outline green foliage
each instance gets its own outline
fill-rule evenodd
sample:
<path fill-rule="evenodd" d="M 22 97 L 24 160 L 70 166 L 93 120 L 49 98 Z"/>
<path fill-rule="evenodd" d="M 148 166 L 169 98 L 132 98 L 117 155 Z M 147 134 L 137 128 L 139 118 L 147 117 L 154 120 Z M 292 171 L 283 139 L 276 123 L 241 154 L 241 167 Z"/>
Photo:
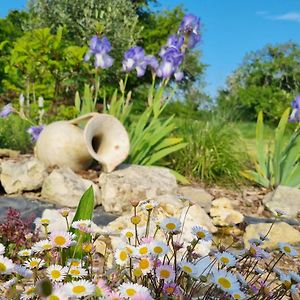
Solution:
<path fill-rule="evenodd" d="M 255 120 L 258 112 L 262 110 L 266 114 L 266 119 L 273 122 L 277 122 L 280 118 L 282 111 L 289 105 L 295 94 L 299 92 L 300 82 L 300 70 L 296 61 L 300 61 L 300 46 L 294 43 L 288 43 L 275 46 L 269 45 L 261 50 L 247 55 L 242 64 L 228 79 L 227 88 L 219 93 L 218 104 L 220 109 L 227 111 L 234 115 L 238 115 L 241 119 L 250 121 Z"/>
<path fill-rule="evenodd" d="M 281 184 L 284 185 L 294 187 L 300 187 L 300 137 L 300 131 L 297 131 L 290 136 L 288 140 L 285 134 L 290 110 L 288 108 L 283 114 L 275 131 L 274 140 L 273 145 L 266 146 L 264 143 L 264 129 L 263 116 L 262 112 L 258 113 L 256 132 L 256 163 L 255 161 L 256 171 L 250 170 L 242 172 L 242 173 L 246 178 L 255 182 L 267 188 L 274 188 Z"/>
<path fill-rule="evenodd" d="M 86 84 L 84 87 L 84 93 L 82 98 L 81 99 L 78 90 L 75 95 L 75 106 L 77 113 L 78 117 L 79 116 L 96 111 L 96 105 L 97 97 L 93 97 L 93 92 L 91 88 L 91 87 Z"/>
<path fill-rule="evenodd" d="M 31 124 L 27 121 L 22 119 L 18 116 L 14 115 L 10 115 L 6 118 L 0 118 L 0 148 L 6 148 L 20 151 L 24 153 L 29 151 L 33 147 L 30 139 L 30 135 L 25 131 L 29 128 Z"/>
<path fill-rule="evenodd" d="M 244 167 L 246 159 L 245 150 L 239 132 L 234 126 L 218 120 L 207 121 L 209 122 L 186 121 L 182 122 L 177 132 L 184 137 L 187 146 L 180 151 L 174 153 L 171 157 L 172 164 L 175 170 L 188 177 L 208 183 L 229 184 L 237 183 L 240 179 L 239 173 Z"/>

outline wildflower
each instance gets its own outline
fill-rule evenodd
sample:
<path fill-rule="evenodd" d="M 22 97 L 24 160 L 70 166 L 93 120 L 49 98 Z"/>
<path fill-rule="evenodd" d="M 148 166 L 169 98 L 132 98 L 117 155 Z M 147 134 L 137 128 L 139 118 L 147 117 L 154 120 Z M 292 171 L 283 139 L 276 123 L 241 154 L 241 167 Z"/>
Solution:
<path fill-rule="evenodd" d="M 132 298 L 132 300 L 154 300 L 150 294 L 138 293 L 136 293 Z"/>
<path fill-rule="evenodd" d="M 90 242 L 86 242 L 88 243 L 83 243 L 82 246 L 82 250 L 86 253 L 91 253 L 93 250 L 93 244 Z"/>
<path fill-rule="evenodd" d="M 123 283 L 119 288 L 120 293 L 123 297 L 132 299 L 133 296 L 138 293 L 138 294 L 141 293 L 146 295 L 147 293 L 148 295 L 150 294 L 149 290 L 145 287 L 141 285 L 132 283 Z"/>
<path fill-rule="evenodd" d="M 0 274 L 11 274 L 14 269 L 15 265 L 12 261 L 12 260 L 1 255 L 0 256 Z"/>
<path fill-rule="evenodd" d="M 54 247 L 63 248 L 67 248 L 71 246 L 72 242 L 75 237 L 75 235 L 68 232 L 65 232 L 62 231 L 58 232 L 52 232 L 50 236 L 50 240 L 53 246 Z"/>
<path fill-rule="evenodd" d="M 151 246 L 151 254 L 155 255 L 156 256 L 162 256 L 167 254 L 170 250 L 169 246 L 163 242 L 159 241 L 153 241 L 150 246 Z"/>
<path fill-rule="evenodd" d="M 100 279 L 97 281 L 95 293 L 97 297 L 105 297 L 105 298 L 109 295 L 110 291 L 110 290 L 106 283 L 103 279 Z"/>
<path fill-rule="evenodd" d="M 18 281 L 18 279 L 14 277 L 15 278 L 13 278 L 9 280 L 4 283 L 3 282 L 3 287 L 8 290 L 9 288 L 15 285 Z"/>
<path fill-rule="evenodd" d="M 79 281 L 74 281 L 66 284 L 65 287 L 66 290 L 68 295 L 71 297 L 78 297 L 78 298 L 86 296 L 92 295 L 95 289 L 95 285 L 90 282 L 86 280 L 77 280 Z"/>
<path fill-rule="evenodd" d="M 247 299 L 247 297 L 245 293 L 240 290 L 235 290 L 237 291 L 230 292 L 230 293 L 232 297 L 232 299 L 240 300 Z"/>
<path fill-rule="evenodd" d="M 5 247 L 1 242 L 0 244 L 0 255 L 3 255 L 5 252 Z"/>
<path fill-rule="evenodd" d="M 231 267 L 235 265 L 236 264 L 236 260 L 234 256 L 230 253 L 226 252 L 221 252 L 223 253 L 217 252 L 215 256 L 216 256 L 217 260 L 227 267 Z"/>
<path fill-rule="evenodd" d="M 190 48 L 194 48 L 201 38 L 199 32 L 200 22 L 199 18 L 191 14 L 189 14 L 185 16 L 181 22 L 179 29 L 179 33 L 182 34 L 186 34 L 184 35 L 188 37 L 187 43 L 187 47 Z"/>
<path fill-rule="evenodd" d="M 229 292 L 239 290 L 239 284 L 237 280 L 233 274 L 224 270 L 215 270 L 212 274 L 212 282 L 216 284 L 219 288 L 226 292 Z"/>
<path fill-rule="evenodd" d="M 14 269 L 14 272 L 21 276 L 25 278 L 31 278 L 33 274 L 33 272 L 24 267 L 20 265 L 16 265 Z"/>
<path fill-rule="evenodd" d="M 22 257 L 27 257 L 31 255 L 32 254 L 32 250 L 30 249 L 22 249 L 24 250 L 20 250 L 18 253 L 19 256 Z"/>
<path fill-rule="evenodd" d="M 36 253 L 41 253 L 45 251 L 51 250 L 52 249 L 52 245 L 50 241 L 47 239 L 46 239 L 35 243 L 32 247 L 32 251 Z"/>
<path fill-rule="evenodd" d="M 270 257 L 270 254 L 264 250 L 259 247 L 256 246 L 252 244 L 250 244 L 249 254 L 254 257 L 258 259 L 266 259 Z"/>
<path fill-rule="evenodd" d="M 87 227 L 91 227 L 92 222 L 90 221 L 92 220 L 77 220 L 79 221 L 74 221 L 71 225 L 72 228 L 81 230 L 81 228 Z"/>
<path fill-rule="evenodd" d="M 209 273 L 212 272 L 211 261 L 210 257 L 207 256 L 202 258 L 195 264 L 196 272 L 196 277 L 204 276 L 208 276 Z"/>
<path fill-rule="evenodd" d="M 297 256 L 297 252 L 291 245 L 287 243 L 280 242 L 279 241 L 278 246 L 281 252 L 288 256 L 293 256 L 291 257 Z"/>
<path fill-rule="evenodd" d="M 204 228 L 200 226 L 195 226 L 193 227 L 192 228 L 192 234 L 196 236 L 196 238 L 202 240 L 206 241 L 210 241 L 212 238 L 212 236 L 209 231 Z"/>
<path fill-rule="evenodd" d="M 28 127 L 30 128 L 26 131 L 31 135 L 32 142 L 36 142 L 38 140 L 39 136 L 44 129 L 45 127 L 45 125 L 40 125 L 38 126 L 34 126 Z"/>
<path fill-rule="evenodd" d="M 242 285 L 243 286 L 245 287 L 248 286 L 248 283 L 243 275 L 238 272 L 235 273 L 237 274 L 235 274 L 238 280 Z"/>
<path fill-rule="evenodd" d="M 68 275 L 70 275 L 75 278 L 81 278 L 87 276 L 88 272 L 84 268 L 80 267 L 71 267 L 69 271 Z"/>
<path fill-rule="evenodd" d="M 135 255 L 139 257 L 146 256 L 150 254 L 150 245 L 146 244 L 141 244 L 143 245 L 138 246 L 135 251 Z"/>
<path fill-rule="evenodd" d="M 67 264 L 69 266 L 71 265 L 73 267 L 77 267 L 81 266 L 81 260 L 79 259 L 68 259 Z"/>
<path fill-rule="evenodd" d="M 117 249 L 115 253 L 115 255 L 116 263 L 121 266 L 122 266 L 126 265 L 129 259 L 129 257 L 127 249 Z"/>
<path fill-rule="evenodd" d="M 137 278 L 142 277 L 143 276 L 143 272 L 139 267 L 135 267 L 133 270 L 133 275 Z"/>
<path fill-rule="evenodd" d="M 279 278 L 282 283 L 285 287 L 287 289 L 288 289 L 292 286 L 292 282 L 291 278 L 289 274 L 282 273 L 280 276 L 280 278 Z"/>
<path fill-rule="evenodd" d="M 292 279 L 294 281 L 298 283 L 300 283 L 300 275 L 293 271 L 291 271 L 290 270 L 289 275 Z"/>
<path fill-rule="evenodd" d="M 60 265 L 50 265 L 46 270 L 46 272 L 50 280 L 53 281 L 58 282 L 63 280 L 67 274 L 67 268 Z"/>
<path fill-rule="evenodd" d="M 111 45 L 109 41 L 105 36 L 101 39 L 97 36 L 93 36 L 90 41 L 89 45 L 89 49 L 85 56 L 84 60 L 87 61 L 91 58 L 91 56 L 95 55 L 95 62 L 94 64 L 96 68 L 101 67 L 102 69 L 106 69 L 111 67 L 113 63 L 114 60 L 108 54 L 111 50 Z"/>
<path fill-rule="evenodd" d="M 258 246 L 262 244 L 264 242 L 260 239 L 255 238 L 249 239 L 248 243 L 249 242 L 251 244 L 255 244 L 253 245 Z"/>
<path fill-rule="evenodd" d="M 294 298 L 297 299 L 296 297 L 298 297 L 300 291 L 300 287 L 297 285 L 293 284 L 290 288 L 291 295 L 294 300 Z"/>
<path fill-rule="evenodd" d="M 156 207 L 158 206 L 158 202 L 151 200 L 147 200 L 149 201 L 144 201 L 139 204 L 139 205 L 143 211 L 144 210 L 150 211 L 152 210 Z"/>
<path fill-rule="evenodd" d="M 31 286 L 27 286 L 29 287 L 26 287 L 24 291 L 21 294 L 20 299 L 25 300 L 29 299 L 33 299 L 36 296 L 35 291 L 35 287 Z"/>
<path fill-rule="evenodd" d="M 120 234 L 127 239 L 129 239 L 133 238 L 135 234 L 134 230 L 130 229 L 125 229 L 123 230 L 122 230 Z"/>
<path fill-rule="evenodd" d="M 180 294 L 180 290 L 178 286 L 177 287 L 176 283 L 165 283 L 163 287 L 163 292 L 168 295 L 171 296 L 178 296 Z"/>
<path fill-rule="evenodd" d="M 291 104 L 292 106 L 292 111 L 290 116 L 289 119 L 290 122 L 300 122 L 300 96 L 296 96 L 294 100 L 293 100 Z"/>
<path fill-rule="evenodd" d="M 141 222 L 141 218 L 138 216 L 135 216 L 131 217 L 131 223 L 135 225 L 137 225 Z"/>
<path fill-rule="evenodd" d="M 64 291 L 63 287 L 55 287 L 51 293 L 46 299 L 47 300 L 63 300 L 68 299 L 68 296 L 67 296 L 65 291 Z"/>
<path fill-rule="evenodd" d="M 196 269 L 195 265 L 189 262 L 185 261 L 181 261 L 178 265 L 179 265 L 182 271 L 191 276 L 194 277 L 196 273 Z"/>
<path fill-rule="evenodd" d="M 173 267 L 169 265 L 160 265 L 156 270 L 156 276 L 160 279 L 164 280 L 166 282 L 170 282 L 174 280 L 175 278 L 175 273 Z"/>
<path fill-rule="evenodd" d="M 146 274 L 150 272 L 153 265 L 152 261 L 148 258 L 146 257 L 142 257 L 138 262 L 138 266 L 141 270 L 144 273 L 142 274 Z"/>
<path fill-rule="evenodd" d="M 179 232 L 181 227 L 181 222 L 176 218 L 174 218 L 170 217 L 172 218 L 167 218 L 163 219 L 160 223 L 160 227 L 165 231 L 171 233 Z"/>
<path fill-rule="evenodd" d="M 167 41 L 167 47 L 173 47 L 178 49 L 179 51 L 180 49 L 183 45 L 184 41 L 184 37 L 179 35 L 173 35 L 169 36 L 169 37 Z"/>
<path fill-rule="evenodd" d="M 7 117 L 8 116 L 13 112 L 13 108 L 11 103 L 10 103 L 6 105 L 5 105 L 0 112 L 0 117 L 3 118 Z"/>
<path fill-rule="evenodd" d="M 63 208 L 59 209 L 59 213 L 65 218 L 68 217 L 69 214 L 71 210 L 68 208 Z"/>
<path fill-rule="evenodd" d="M 37 218 L 34 222 L 36 225 L 37 226 L 41 225 L 42 226 L 47 226 L 51 223 L 50 219 L 46 218 Z"/>
<path fill-rule="evenodd" d="M 114 291 L 112 292 L 107 296 L 107 300 L 124 300 L 124 298 L 119 294 L 121 293 L 117 292 Z"/>
<path fill-rule="evenodd" d="M 46 262 L 42 259 L 38 258 L 32 258 L 28 260 L 25 263 L 25 267 L 29 268 L 30 269 L 40 269 L 45 263 Z"/>

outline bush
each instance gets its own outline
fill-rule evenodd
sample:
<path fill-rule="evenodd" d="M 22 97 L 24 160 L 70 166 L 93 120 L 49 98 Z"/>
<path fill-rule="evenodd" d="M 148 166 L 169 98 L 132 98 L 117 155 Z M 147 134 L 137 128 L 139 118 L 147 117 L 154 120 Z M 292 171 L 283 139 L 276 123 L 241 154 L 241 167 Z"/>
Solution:
<path fill-rule="evenodd" d="M 180 173 L 186 176 L 203 181 L 207 183 L 217 183 L 221 184 L 236 183 L 240 178 L 239 174 L 245 164 L 246 159 L 245 152 L 239 131 L 232 126 L 223 122 L 213 120 L 205 123 L 197 122 L 189 123 L 187 122 L 180 125 L 180 136 L 183 136 L 188 145 L 180 151 L 172 155 L 172 159 L 173 167 Z"/>
<path fill-rule="evenodd" d="M 32 147 L 30 136 L 26 131 L 32 125 L 27 121 L 22 119 L 18 116 L 14 115 L 10 115 L 9 117 L 5 118 L 0 118 L 0 148 L 7 148 L 20 151 L 24 153 L 29 151 Z"/>

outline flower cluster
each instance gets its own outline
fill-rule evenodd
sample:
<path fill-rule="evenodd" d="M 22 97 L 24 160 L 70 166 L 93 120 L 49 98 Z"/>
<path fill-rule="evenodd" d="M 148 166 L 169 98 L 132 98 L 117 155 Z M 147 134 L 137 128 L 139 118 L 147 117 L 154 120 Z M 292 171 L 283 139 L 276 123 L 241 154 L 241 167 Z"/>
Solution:
<path fill-rule="evenodd" d="M 294 100 L 292 102 L 292 112 L 289 119 L 290 122 L 298 122 L 299 124 L 300 120 L 300 96 L 296 96 Z"/>

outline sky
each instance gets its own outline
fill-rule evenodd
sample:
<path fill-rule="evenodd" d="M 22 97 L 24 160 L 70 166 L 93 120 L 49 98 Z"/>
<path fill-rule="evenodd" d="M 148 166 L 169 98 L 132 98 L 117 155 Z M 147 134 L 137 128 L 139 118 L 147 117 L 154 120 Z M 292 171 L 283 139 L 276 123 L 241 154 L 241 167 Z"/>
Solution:
<path fill-rule="evenodd" d="M 206 84 L 206 91 L 213 97 L 217 94 L 217 90 L 225 86 L 226 79 L 242 62 L 244 56 L 251 51 L 255 51 L 260 49 L 267 44 L 275 44 L 290 41 L 296 42 L 300 44 L 300 0 L 158 0 L 159 4 L 158 9 L 171 9 L 178 5 L 182 4 L 187 12 L 192 13 L 200 17 L 202 25 L 202 41 L 199 47 L 203 54 L 202 61 L 208 65 L 205 78 Z M 20 9 L 25 8 L 27 0 L 0 0 L 0 17 L 5 17 L 10 9 Z"/>

